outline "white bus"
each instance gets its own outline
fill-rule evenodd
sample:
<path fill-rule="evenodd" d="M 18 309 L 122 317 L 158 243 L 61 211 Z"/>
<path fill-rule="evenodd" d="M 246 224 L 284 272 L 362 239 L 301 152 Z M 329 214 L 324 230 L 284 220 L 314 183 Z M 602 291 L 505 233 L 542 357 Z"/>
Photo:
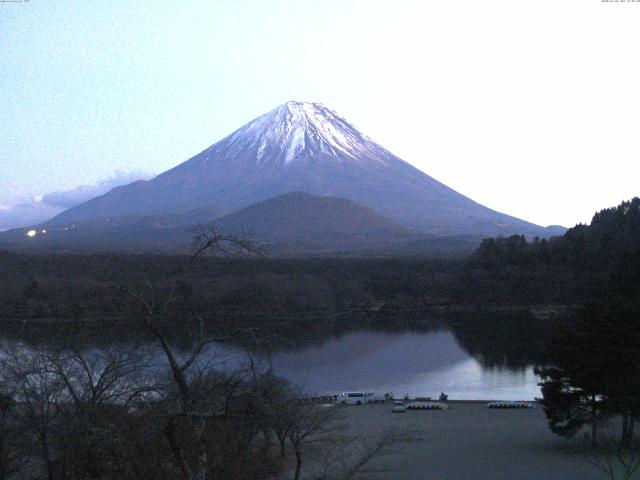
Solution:
<path fill-rule="evenodd" d="M 336 400 L 336 405 L 359 405 L 372 402 L 374 401 L 374 393 L 356 392 L 344 392 L 337 395 Z"/>

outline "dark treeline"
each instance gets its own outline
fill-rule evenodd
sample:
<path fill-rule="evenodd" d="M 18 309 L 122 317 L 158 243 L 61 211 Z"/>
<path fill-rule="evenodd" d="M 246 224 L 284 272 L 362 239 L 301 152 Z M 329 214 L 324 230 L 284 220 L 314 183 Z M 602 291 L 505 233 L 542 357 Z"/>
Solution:
<path fill-rule="evenodd" d="M 162 289 L 180 277 L 183 288 L 204 312 L 260 316 L 295 316 L 331 314 L 348 311 L 388 310 L 392 312 L 422 311 L 434 306 L 507 304 L 514 305 L 575 303 L 588 297 L 589 290 L 584 288 L 586 277 L 579 277 L 565 266 L 521 269 L 511 267 L 505 268 L 465 267 L 465 261 L 410 258 L 382 259 L 327 259 L 205 258 L 187 276 L 180 276 L 189 257 L 117 255 L 31 255 L 0 252 L 0 319 L 80 320 L 113 319 L 123 315 L 117 308 L 118 286 L 125 282 L 148 281 Z"/>
<path fill-rule="evenodd" d="M 522 236 L 517 235 L 506 238 L 485 239 L 469 261 L 469 266 L 491 268 L 505 266 L 565 265 L 577 270 L 596 273 L 601 272 L 609 273 L 640 253 L 640 198 L 636 197 L 615 207 L 603 210 L 595 214 L 590 225 L 580 224 L 570 229 L 562 237 L 553 237 L 548 240 L 536 238 L 530 243 Z"/>
<path fill-rule="evenodd" d="M 204 258 L 183 277 L 182 272 L 189 261 L 188 257 L 115 255 L 27 255 L 2 252 L 0 257 L 0 316 L 7 318 L 47 318 L 58 319 L 105 318 L 119 316 L 116 306 L 117 287 L 124 282 L 147 281 L 160 287 L 168 285 L 180 277 L 183 286 L 204 310 L 227 311 L 268 314 L 299 314 L 307 312 L 337 312 L 359 307 L 364 309 L 378 301 L 390 302 L 405 308 L 417 307 L 426 303 L 451 301 L 457 275 L 463 262 L 450 261 L 398 259 L 339 259 Z"/>
<path fill-rule="evenodd" d="M 581 224 L 568 230 L 563 236 L 546 239 L 535 239 L 529 243 L 523 236 L 516 235 L 506 238 L 485 239 L 468 261 L 463 279 L 466 283 L 485 298 L 500 301 L 510 298 L 516 301 L 520 299 L 536 299 L 543 304 L 545 299 L 550 303 L 580 303 L 609 294 L 612 279 L 619 276 L 622 281 L 618 281 L 615 288 L 631 284 L 633 278 L 623 279 L 634 275 L 640 253 L 640 198 L 635 198 L 616 207 L 603 210 L 595 214 L 590 225 Z"/>

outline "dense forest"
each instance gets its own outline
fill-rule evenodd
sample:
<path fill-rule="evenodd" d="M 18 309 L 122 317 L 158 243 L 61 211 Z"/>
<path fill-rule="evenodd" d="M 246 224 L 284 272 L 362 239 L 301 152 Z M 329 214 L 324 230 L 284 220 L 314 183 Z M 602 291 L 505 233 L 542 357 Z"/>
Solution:
<path fill-rule="evenodd" d="M 198 299 L 198 308 L 211 312 L 227 311 L 268 314 L 330 313 L 372 307 L 382 301 L 410 308 L 426 304 L 449 302 L 455 292 L 454 283 L 463 263 L 454 261 L 398 259 L 292 259 L 246 258 L 204 258 L 185 273 L 189 263 L 189 257 L 117 255 L 31 255 L 2 252 L 0 256 L 0 316 L 7 318 L 91 319 L 117 316 L 118 289 L 124 285 L 140 282 L 149 282 L 161 288 L 179 278 L 191 297 Z"/>
<path fill-rule="evenodd" d="M 578 271 L 594 273 L 611 273 L 640 254 L 640 198 L 636 198 L 623 202 L 618 206 L 602 210 L 594 215 L 590 225 L 579 224 L 569 230 L 562 236 L 552 238 L 548 240 L 535 238 L 533 242 L 527 242 L 523 236 L 516 235 L 507 238 L 485 239 L 469 261 L 469 265 L 475 267 L 494 268 L 502 266 L 529 266 L 544 265 L 550 266 L 563 265 L 568 266 Z"/>
<path fill-rule="evenodd" d="M 635 198 L 616 207 L 603 210 L 595 214 L 590 225 L 580 224 L 568 230 L 563 236 L 530 241 L 518 235 L 505 238 L 485 239 L 468 261 L 465 270 L 464 280 L 471 289 L 481 293 L 486 300 L 494 297 L 521 300 L 530 299 L 540 294 L 552 301 L 582 303 L 586 301 L 604 297 L 622 288 L 629 288 L 639 283 L 640 261 L 640 198 Z"/>

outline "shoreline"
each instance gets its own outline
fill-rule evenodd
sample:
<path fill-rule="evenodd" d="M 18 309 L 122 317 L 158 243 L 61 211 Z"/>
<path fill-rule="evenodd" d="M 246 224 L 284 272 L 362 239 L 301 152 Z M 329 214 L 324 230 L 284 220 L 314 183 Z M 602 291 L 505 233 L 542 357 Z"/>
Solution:
<path fill-rule="evenodd" d="M 429 397 L 416 397 L 407 399 L 403 398 L 373 401 L 362 405 L 345 405 L 345 407 L 366 407 L 370 405 L 386 405 L 391 406 L 397 401 L 402 401 L 407 403 L 416 402 L 441 403 L 457 405 L 458 404 L 463 405 L 468 404 L 472 405 L 496 403 L 496 402 L 505 403 L 523 403 L 532 404 L 534 408 L 542 408 L 539 399 L 529 400 L 522 400 L 518 399 L 508 400 L 495 399 L 491 400 L 475 399 L 449 399 L 445 401 L 441 401 L 436 398 L 429 399 Z M 329 400 L 329 396 L 322 396 L 318 397 L 304 397 L 299 400 L 310 403 L 316 403 L 320 405 L 335 405 L 335 396 L 332 396 L 333 401 Z"/>

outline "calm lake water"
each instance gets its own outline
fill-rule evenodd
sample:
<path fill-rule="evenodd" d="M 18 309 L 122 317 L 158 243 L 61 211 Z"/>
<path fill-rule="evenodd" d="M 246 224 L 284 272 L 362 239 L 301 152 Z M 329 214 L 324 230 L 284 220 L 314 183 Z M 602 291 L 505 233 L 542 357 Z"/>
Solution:
<path fill-rule="evenodd" d="M 293 351 L 282 351 L 271 354 L 270 361 L 276 374 L 288 380 L 309 396 L 336 394 L 345 391 L 366 391 L 378 394 L 392 393 L 397 398 L 405 395 L 437 397 L 442 392 L 448 394 L 450 399 L 471 400 L 531 400 L 542 396 L 532 366 L 514 367 L 496 367 L 496 358 L 513 353 L 512 345 L 516 345 L 515 351 L 521 351 L 531 337 L 512 333 L 505 329 L 501 330 L 508 341 L 487 337 L 487 330 L 464 335 L 448 329 L 435 330 L 389 332 L 376 330 L 361 330 L 323 339 L 316 344 Z M 246 365 L 248 356 L 241 348 L 220 344 L 211 346 L 202 354 L 220 369 L 236 369 L 242 364 Z M 157 356 L 159 364 L 165 365 L 165 360 L 157 348 L 149 346 L 151 356 Z M 266 368 L 268 359 L 253 356 L 258 365 Z M 481 351 L 492 358 L 493 362 L 483 362 Z M 96 351 L 104 347 L 87 345 L 88 351 Z M 486 340 L 478 344 L 469 343 L 469 338 Z M 466 349 L 457 339 L 464 338 Z M 9 345 L 17 340 L 9 340 Z"/>
<path fill-rule="evenodd" d="M 459 345 L 453 333 L 446 331 L 392 333 L 371 331 L 357 331 L 296 352 L 282 352 L 272 355 L 272 364 L 276 373 L 302 388 L 309 395 L 334 394 L 343 391 L 356 390 L 371 391 L 381 394 L 392 392 L 397 398 L 405 395 L 437 397 L 441 391 L 447 393 L 450 399 L 507 400 L 532 400 L 541 395 L 532 366 L 519 369 L 487 367 L 471 356 Z"/>

